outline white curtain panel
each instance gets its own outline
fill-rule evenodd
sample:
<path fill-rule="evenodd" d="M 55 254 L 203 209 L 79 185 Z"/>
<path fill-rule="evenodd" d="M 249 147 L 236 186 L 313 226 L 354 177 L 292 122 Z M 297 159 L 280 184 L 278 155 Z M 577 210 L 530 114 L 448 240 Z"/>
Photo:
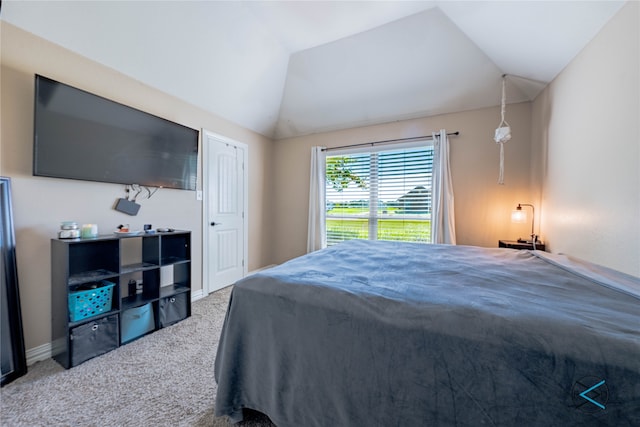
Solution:
<path fill-rule="evenodd" d="M 449 154 L 449 142 L 446 131 L 447 130 L 441 129 L 439 134 L 433 133 L 434 148 L 433 165 L 432 213 L 431 220 L 431 243 L 456 244 L 454 209 L 454 195 L 450 169 Z"/>
<path fill-rule="evenodd" d="M 326 247 L 326 226 L 325 187 L 325 173 L 326 165 L 324 147 L 312 147 L 311 157 L 309 203 L 307 253 L 309 253 Z"/>

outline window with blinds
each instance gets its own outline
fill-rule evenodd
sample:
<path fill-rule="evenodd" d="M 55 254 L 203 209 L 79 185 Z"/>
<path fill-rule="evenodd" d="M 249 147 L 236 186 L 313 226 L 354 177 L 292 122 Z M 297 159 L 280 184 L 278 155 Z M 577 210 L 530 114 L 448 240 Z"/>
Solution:
<path fill-rule="evenodd" d="M 328 246 L 349 239 L 391 240 L 430 243 L 430 227 L 432 186 L 433 146 L 426 141 L 421 141 L 418 146 L 414 143 L 402 147 L 371 149 L 366 152 L 359 151 L 353 152 L 348 151 L 327 153 L 326 162 L 326 229 Z"/>

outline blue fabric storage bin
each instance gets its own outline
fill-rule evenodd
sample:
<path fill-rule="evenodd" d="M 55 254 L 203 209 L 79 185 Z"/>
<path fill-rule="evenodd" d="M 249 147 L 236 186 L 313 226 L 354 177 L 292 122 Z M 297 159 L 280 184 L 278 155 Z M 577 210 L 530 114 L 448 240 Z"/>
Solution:
<path fill-rule="evenodd" d="M 121 342 L 125 343 L 155 330 L 155 324 L 153 306 L 151 302 L 142 306 L 129 309 L 124 311 L 121 316 Z"/>

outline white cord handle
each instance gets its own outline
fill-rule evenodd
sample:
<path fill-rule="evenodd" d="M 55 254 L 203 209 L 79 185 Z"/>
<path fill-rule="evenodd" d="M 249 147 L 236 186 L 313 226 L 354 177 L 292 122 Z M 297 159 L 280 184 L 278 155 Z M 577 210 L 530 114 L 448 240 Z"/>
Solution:
<path fill-rule="evenodd" d="M 498 184 L 503 185 L 504 183 L 504 143 L 511 139 L 511 131 L 510 126 L 505 119 L 506 105 L 506 74 L 502 76 L 502 87 L 501 110 L 501 121 L 495 132 L 494 141 L 500 145 L 500 166 L 499 171 Z"/>
<path fill-rule="evenodd" d="M 505 74 L 502 78 L 502 88 L 501 109 L 501 121 L 498 127 L 498 128 L 503 127 L 503 125 L 509 126 L 508 121 L 507 123 L 505 119 L 506 107 L 506 76 Z"/>

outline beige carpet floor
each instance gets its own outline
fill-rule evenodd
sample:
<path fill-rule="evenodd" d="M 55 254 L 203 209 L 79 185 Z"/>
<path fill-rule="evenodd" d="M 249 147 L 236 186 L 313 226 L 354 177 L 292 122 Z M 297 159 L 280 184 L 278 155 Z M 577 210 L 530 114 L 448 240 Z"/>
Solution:
<path fill-rule="evenodd" d="M 192 306 L 192 316 L 179 323 L 146 336 L 67 371 L 51 359 L 30 366 L 26 375 L 0 389 L 0 421 L 2 426 L 12 427 L 27 426 L 178 426 L 215 427 L 232 426 L 226 418 L 212 416 L 217 388 L 214 378 L 214 359 L 231 289 L 225 288 L 195 302 Z M 258 413 L 250 413 L 246 420 L 236 425 L 246 427 L 274 427 L 268 418 Z"/>

